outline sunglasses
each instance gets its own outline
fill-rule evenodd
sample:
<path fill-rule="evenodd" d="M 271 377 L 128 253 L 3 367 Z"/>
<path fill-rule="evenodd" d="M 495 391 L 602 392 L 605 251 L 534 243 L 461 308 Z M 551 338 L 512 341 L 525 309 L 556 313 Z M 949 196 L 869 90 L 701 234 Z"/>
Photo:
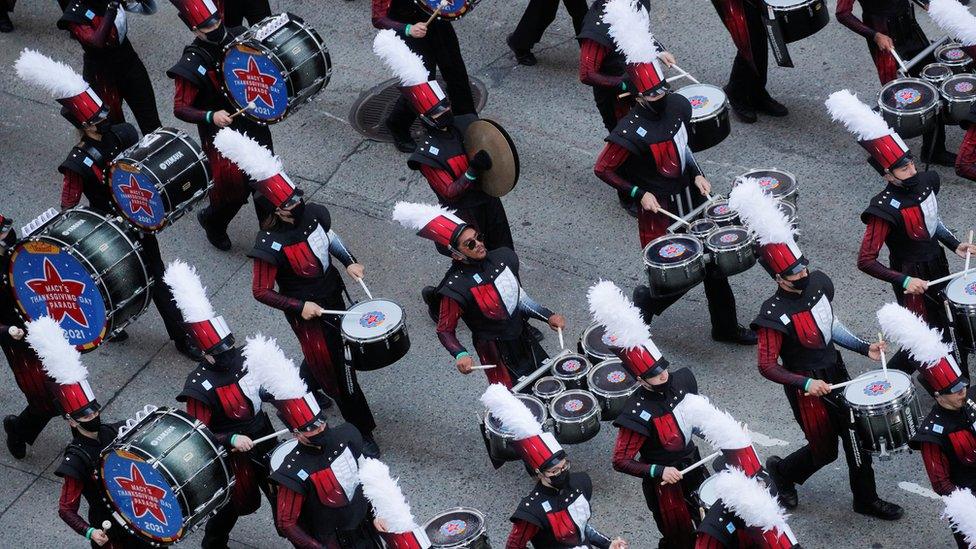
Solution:
<path fill-rule="evenodd" d="M 482 233 L 478 233 L 471 239 L 469 239 L 462 243 L 465 248 L 472 251 L 476 248 L 478 242 L 483 243 L 484 241 L 484 236 Z"/>

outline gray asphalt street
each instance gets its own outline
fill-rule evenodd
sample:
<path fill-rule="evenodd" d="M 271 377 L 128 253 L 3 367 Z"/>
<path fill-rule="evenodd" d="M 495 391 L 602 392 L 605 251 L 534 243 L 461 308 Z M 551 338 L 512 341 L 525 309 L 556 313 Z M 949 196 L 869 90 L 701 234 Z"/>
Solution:
<path fill-rule="evenodd" d="M 440 279 L 448 264 L 429 245 L 389 220 L 397 200 L 434 201 L 428 185 L 390 145 L 365 140 L 346 122 L 349 109 L 361 92 L 391 76 L 372 54 L 368 0 L 272 0 L 274 10 L 298 13 L 318 29 L 330 49 L 334 66 L 332 82 L 313 104 L 272 129 L 276 148 L 293 180 L 332 211 L 335 229 L 364 264 L 372 291 L 405 307 L 413 349 L 400 364 L 359 377 L 379 423 L 377 437 L 420 522 L 452 506 L 474 507 L 486 513 L 493 546 L 503 547 L 511 511 L 531 485 L 519 463 L 492 470 L 477 430 L 478 397 L 487 384 L 479 372 L 463 377 L 438 342 L 419 296 L 420 287 Z M 500 122 L 517 141 L 523 173 L 517 189 L 504 199 L 522 262 L 522 283 L 538 301 L 566 315 L 572 340 L 587 326 L 586 287 L 603 277 L 631 289 L 643 276 L 634 220 L 618 209 L 614 193 L 591 172 L 604 135 L 589 89 L 578 82 L 578 51 L 568 15 L 562 10 L 537 50 L 539 66 L 518 67 L 504 42 L 526 3 L 485 0 L 456 26 L 470 73 L 485 82 L 490 94 L 483 114 Z M 881 183 L 848 133 L 830 121 L 822 102 L 830 92 L 847 86 L 870 102 L 880 88 L 863 39 L 833 21 L 821 32 L 790 47 L 796 69 L 771 68 L 769 90 L 792 110 L 790 116 L 748 126 L 733 122 L 733 134 L 719 146 L 696 155 L 717 191 L 726 193 L 733 177 L 755 167 L 778 167 L 796 173 L 800 181 L 801 246 L 816 267 L 833 276 L 837 289 L 834 310 L 854 331 L 866 337 L 878 332 L 873 312 L 892 298 L 889 288 L 856 270 L 855 259 L 863 228 L 857 216 Z M 22 48 L 31 47 L 81 68 L 81 47 L 53 25 L 59 16 L 55 1 L 20 1 L 14 14 L 16 33 L 0 35 L 0 174 L 0 211 L 23 222 L 58 202 L 61 178 L 55 169 L 75 142 L 75 133 L 46 94 L 17 80 L 11 65 Z M 693 368 L 702 392 L 757 432 L 760 456 L 789 453 L 803 443 L 781 389 L 758 375 L 754 349 L 712 343 L 703 292 L 699 286 L 654 323 L 655 340 L 674 365 Z M 929 485 L 918 453 L 875 464 L 880 495 L 907 508 L 905 519 L 889 524 L 853 514 L 843 457 L 800 487 L 800 504 L 789 521 L 804 547 L 949 547 L 951 540 L 940 503 L 902 487 Z M 181 258 L 197 265 L 217 307 L 240 339 L 258 332 L 276 337 L 289 355 L 300 361 L 299 346 L 280 313 L 257 303 L 250 293 L 251 263 L 245 256 L 257 227 L 248 206 L 230 228 L 234 249 L 226 254 L 210 247 L 192 216 L 185 218 L 159 236 L 164 258 Z M 107 418 L 124 419 L 146 404 L 171 405 L 192 365 L 168 343 L 160 318 L 153 308 L 129 328 L 129 342 L 104 346 L 84 356 Z M 56 516 L 60 481 L 53 474 L 68 436 L 67 427 L 55 420 L 21 462 L 0 451 L 0 544 L 4 547 L 81 547 L 85 543 Z M 593 525 L 606 533 L 624 536 L 637 548 L 656 547 L 658 536 L 635 479 L 615 472 L 609 465 L 615 430 L 606 423 L 596 439 L 568 448 L 575 470 L 589 471 L 595 484 Z M 654 3 L 653 21 L 658 38 L 703 82 L 723 85 L 735 50 L 708 1 Z M 129 17 L 131 39 L 150 71 L 164 124 L 191 129 L 172 117 L 172 83 L 164 73 L 192 37 L 166 1 L 156 15 Z M 973 185 L 942 167 L 942 217 L 961 236 L 973 223 Z M 741 322 L 747 323 L 774 288 L 763 270 L 755 268 L 733 279 Z M 281 547 L 266 502 L 257 514 L 241 519 L 232 535 L 240 547 Z M 8 369 L 0 368 L 0 413 L 17 413 L 24 403 Z M 852 374 L 873 368 L 866 358 L 846 355 Z M 959 146 L 960 129 L 949 128 L 949 149 Z M 554 333 L 543 342 L 550 353 L 559 350 Z M 931 37 L 942 36 L 919 14 Z M 199 544 L 199 534 L 184 543 Z"/>

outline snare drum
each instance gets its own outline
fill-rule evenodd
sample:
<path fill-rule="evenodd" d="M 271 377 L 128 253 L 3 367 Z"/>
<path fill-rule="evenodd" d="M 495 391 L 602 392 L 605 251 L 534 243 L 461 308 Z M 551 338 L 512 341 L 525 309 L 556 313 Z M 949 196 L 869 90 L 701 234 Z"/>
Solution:
<path fill-rule="evenodd" d="M 554 433 L 558 441 L 563 444 L 577 444 L 592 439 L 600 430 L 600 405 L 593 393 L 583 390 L 567 390 L 555 397 L 549 404 L 549 412 L 554 422 Z"/>
<path fill-rule="evenodd" d="M 607 334 L 604 326 L 599 323 L 593 323 L 584 330 L 579 339 L 578 346 L 579 351 L 586 356 L 591 364 L 596 364 L 608 359 L 616 357 L 616 354 L 610 349 L 616 339 L 614 336 Z"/>
<path fill-rule="evenodd" d="M 968 72 L 972 69 L 973 61 L 965 52 L 962 48 L 961 44 L 955 42 L 951 42 L 939 47 L 935 51 L 935 58 L 938 62 L 949 66 L 952 71 L 957 74 Z"/>
<path fill-rule="evenodd" d="M 182 130 L 171 128 L 160 128 L 144 136 L 140 141 L 117 156 L 111 164 L 110 181 L 113 202 L 124 217 L 139 230 L 151 233 L 158 232 L 189 211 L 195 203 L 203 199 L 212 185 L 209 162 L 201 147 Z"/>
<path fill-rule="evenodd" d="M 705 218 L 712 221 L 720 227 L 740 224 L 738 216 L 736 212 L 730 208 L 729 203 L 727 199 L 716 199 L 704 209 L 704 214 Z"/>
<path fill-rule="evenodd" d="M 780 27 L 784 41 L 788 43 L 795 42 L 812 35 L 825 27 L 829 22 L 830 14 L 823 0 L 764 0 L 765 5 L 771 10 Z"/>
<path fill-rule="evenodd" d="M 942 83 L 940 93 L 945 105 L 944 115 L 946 120 L 953 123 L 959 123 L 969 116 L 971 107 L 976 99 L 976 75 L 965 73 L 952 76 Z"/>
<path fill-rule="evenodd" d="M 687 291 L 704 280 L 705 268 L 704 249 L 700 240 L 690 235 L 664 235 L 650 242 L 643 252 L 643 256 L 650 294 L 654 297 L 668 296 Z"/>
<path fill-rule="evenodd" d="M 10 283 L 17 303 L 23 316 L 31 321 L 47 314 L 60 324 L 70 343 L 83 352 L 93 350 L 105 339 L 120 331 L 145 311 L 151 300 L 150 288 L 153 283 L 147 272 L 134 229 L 115 218 L 82 208 L 76 208 L 59 213 L 17 244 L 13 250 L 10 261 Z"/>
<path fill-rule="evenodd" d="M 567 389 L 586 389 L 586 379 L 591 365 L 584 355 L 576 354 L 564 354 L 555 358 L 552 364 L 551 369 L 552 375 L 563 383 Z"/>
<path fill-rule="evenodd" d="M 939 108 L 939 92 L 937 88 L 926 80 L 915 78 L 899 78 L 884 85 L 878 95 L 877 101 L 883 117 L 888 124 L 903 138 L 910 138 L 919 136 L 933 128 L 937 123 Z"/>
<path fill-rule="evenodd" d="M 440 513 L 425 523 L 423 527 L 426 534 L 431 543 L 431 549 L 491 549 L 490 541 L 487 533 L 485 516 L 481 512 L 471 508 L 458 507 Z"/>
<path fill-rule="evenodd" d="M 719 226 L 713 221 L 709 219 L 699 219 L 692 222 L 687 228 L 687 233 L 701 240 L 704 240 L 708 234 Z"/>
<path fill-rule="evenodd" d="M 970 274 L 970 278 L 959 277 L 949 283 L 944 290 L 944 294 L 949 302 L 952 313 L 956 336 L 959 346 L 971 350 L 976 349 L 976 278 Z"/>
<path fill-rule="evenodd" d="M 451 21 L 459 19 L 473 9 L 481 0 L 447 0 L 447 5 L 439 10 L 436 20 L 439 19 Z M 438 8 L 440 4 L 440 0 L 414 0 L 417 5 L 428 14 L 433 14 Z"/>
<path fill-rule="evenodd" d="M 329 52 L 318 33 L 299 17 L 289 12 L 268 17 L 250 28 L 232 41 L 225 50 L 222 68 L 225 95 L 237 109 L 244 109 L 252 101 L 255 107 L 246 109 L 243 114 L 258 123 L 271 124 L 281 121 L 309 101 L 328 84 L 332 68 Z"/>
<path fill-rule="evenodd" d="M 348 311 L 359 314 L 347 314 L 342 316 L 341 327 L 342 338 L 349 353 L 352 363 L 356 370 L 367 371 L 376 370 L 393 364 L 402 358 L 410 349 L 410 341 L 407 331 L 404 312 L 400 306 L 391 301 L 383 299 L 372 299 L 355 304 Z"/>
<path fill-rule="evenodd" d="M 696 499 L 699 505 L 701 517 L 704 518 L 710 509 L 716 502 L 719 499 L 716 488 L 717 476 L 708 476 L 700 485 L 696 493 Z"/>
<path fill-rule="evenodd" d="M 737 184 L 741 178 L 753 178 L 757 179 L 760 186 L 765 192 L 782 201 L 792 204 L 794 208 L 798 208 L 798 181 L 795 175 L 789 172 L 773 168 L 768 169 L 754 169 L 738 176 L 733 184 Z"/>
<path fill-rule="evenodd" d="M 734 226 L 720 227 L 711 232 L 706 238 L 705 245 L 710 252 L 711 262 L 722 274 L 728 277 L 744 272 L 757 263 L 753 246 L 755 238 L 742 226 Z"/>
<path fill-rule="evenodd" d="M 722 142 L 731 132 L 729 116 L 729 104 L 725 93 L 721 88 L 706 84 L 691 84 L 677 90 L 677 93 L 688 99 L 692 108 L 691 118 L 688 128 L 689 133 L 688 142 L 690 149 L 695 153 L 712 147 Z"/>
<path fill-rule="evenodd" d="M 630 396 L 638 389 L 638 383 L 635 377 L 624 367 L 619 359 L 614 358 L 601 362 L 593 367 L 588 376 L 588 386 L 590 391 L 596 398 L 600 407 L 600 420 L 605 421 L 614 421 L 625 408 Z"/>
<path fill-rule="evenodd" d="M 954 74 L 951 67 L 944 63 L 931 63 L 922 68 L 920 76 L 934 85 L 938 88 L 947 79 Z"/>
<path fill-rule="evenodd" d="M 121 429 L 118 436 L 102 453 L 96 474 L 104 490 L 103 499 L 110 507 L 118 524 L 140 539 L 155 545 L 167 545 L 179 541 L 205 522 L 207 518 L 228 502 L 235 479 L 225 458 L 226 452 L 206 426 L 182 411 L 166 408 L 154 409 L 150 407 Z"/>
<path fill-rule="evenodd" d="M 909 441 L 916 433 L 921 417 L 919 403 L 910 377 L 901 371 L 889 369 L 887 381 L 882 370 L 871 371 L 856 378 L 854 383 L 844 388 L 844 397 L 852 413 L 855 436 L 861 449 L 885 459 L 892 453 L 907 449 Z"/>
<path fill-rule="evenodd" d="M 520 459 L 520 455 L 510 446 L 514 437 L 503 426 L 498 420 L 489 413 L 485 418 L 484 425 L 489 446 L 489 452 L 492 458 L 497 461 L 515 461 Z M 525 404 L 537 420 L 546 427 L 547 414 L 546 407 L 539 399 L 533 396 L 517 392 L 514 396 Z"/>
<path fill-rule="evenodd" d="M 542 402 L 547 403 L 560 393 L 566 390 L 564 383 L 555 377 L 551 376 L 545 376 L 538 379 L 533 386 L 532 390 L 532 394 Z"/>

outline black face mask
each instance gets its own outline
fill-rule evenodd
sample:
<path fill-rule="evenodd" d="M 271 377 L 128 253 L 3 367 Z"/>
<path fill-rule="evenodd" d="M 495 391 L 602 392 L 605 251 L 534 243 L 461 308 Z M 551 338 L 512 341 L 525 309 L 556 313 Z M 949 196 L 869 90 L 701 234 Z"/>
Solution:
<path fill-rule="evenodd" d="M 911 189 L 917 186 L 920 182 L 918 172 L 914 176 L 904 179 L 897 179 L 896 177 L 897 182 L 896 184 L 901 187 L 907 189 Z"/>
<path fill-rule="evenodd" d="M 666 109 L 666 98 L 662 98 L 654 101 L 649 101 L 646 103 L 649 109 L 656 114 L 662 114 Z"/>
<path fill-rule="evenodd" d="M 564 489 L 568 484 L 570 476 L 569 470 L 564 470 L 556 476 L 547 477 L 547 480 L 552 487 L 558 490 Z"/>
<path fill-rule="evenodd" d="M 204 40 L 212 44 L 219 45 L 224 44 L 227 39 L 228 35 L 227 31 L 222 22 L 218 27 L 208 32 L 204 32 Z"/>
<path fill-rule="evenodd" d="M 296 222 L 302 219 L 306 210 L 306 204 L 304 200 L 300 200 L 298 204 L 291 211 L 292 215 Z"/>
<path fill-rule="evenodd" d="M 322 449 L 327 443 L 330 435 L 328 427 L 318 434 L 308 437 L 307 437 L 310 443 Z"/>
<path fill-rule="evenodd" d="M 92 419 L 87 421 L 79 421 L 79 426 L 86 431 L 93 433 L 98 433 L 100 429 L 101 423 L 100 416 L 97 416 Z"/>
<path fill-rule="evenodd" d="M 790 282 L 790 284 L 793 288 L 804 292 L 809 285 L 810 279 L 809 275 L 800 279 L 796 280 Z"/>
<path fill-rule="evenodd" d="M 238 354 L 232 349 L 213 356 L 214 362 L 212 365 L 208 364 L 207 368 L 216 371 L 228 371 L 238 364 Z"/>
<path fill-rule="evenodd" d="M 664 392 L 670 387 L 671 381 L 670 375 L 667 380 L 660 384 L 654 385 L 650 385 L 651 390 L 657 392 Z"/>

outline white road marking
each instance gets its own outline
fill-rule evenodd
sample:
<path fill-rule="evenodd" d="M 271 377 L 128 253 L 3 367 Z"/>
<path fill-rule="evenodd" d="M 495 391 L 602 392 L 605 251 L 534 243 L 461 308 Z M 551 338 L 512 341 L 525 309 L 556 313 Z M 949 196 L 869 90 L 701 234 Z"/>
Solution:
<path fill-rule="evenodd" d="M 936 500 L 941 500 L 941 496 L 929 489 L 912 482 L 902 481 L 898 483 L 898 487 L 905 491 L 919 495 L 928 498 Z"/>
<path fill-rule="evenodd" d="M 749 432 L 754 443 L 764 447 L 783 446 L 788 446 L 790 442 L 774 438 L 768 436 L 750 429 Z"/>

